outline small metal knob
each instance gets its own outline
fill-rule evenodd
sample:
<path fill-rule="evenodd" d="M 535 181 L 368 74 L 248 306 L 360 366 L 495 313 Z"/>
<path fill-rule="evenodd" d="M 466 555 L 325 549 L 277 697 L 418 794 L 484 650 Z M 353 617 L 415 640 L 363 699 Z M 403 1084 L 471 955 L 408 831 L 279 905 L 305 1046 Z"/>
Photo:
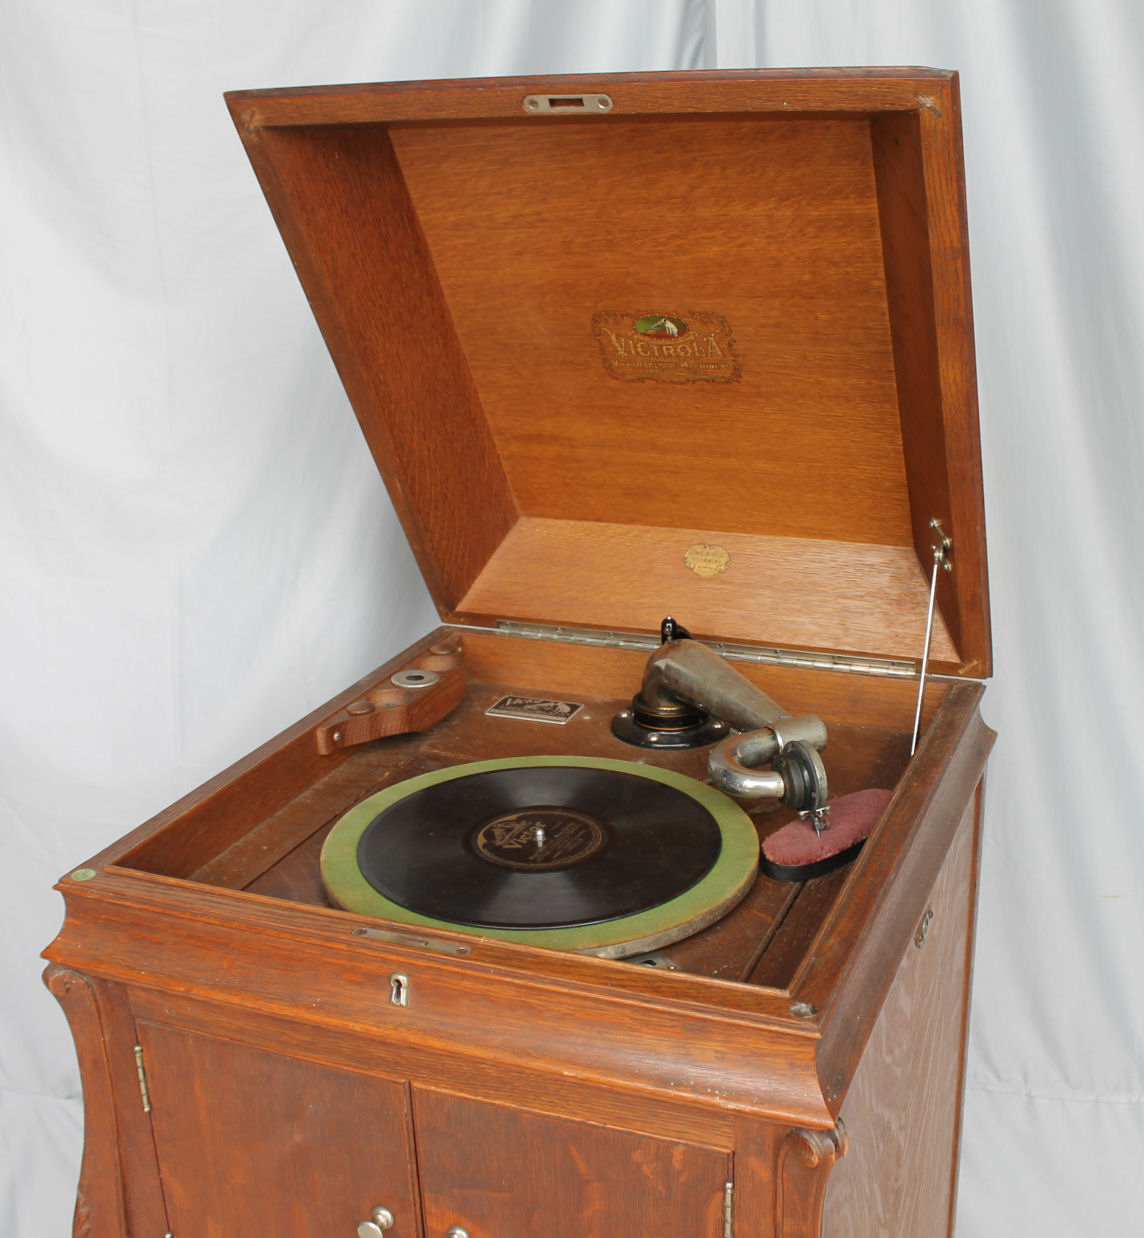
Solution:
<path fill-rule="evenodd" d="M 388 1209 L 383 1207 L 377 1207 L 372 1210 L 370 1221 L 361 1222 L 357 1228 L 358 1238 L 381 1238 L 383 1232 L 394 1225 L 394 1214 Z"/>
<path fill-rule="evenodd" d="M 460 1226 L 452 1226 L 446 1231 L 445 1238 L 470 1238 L 468 1231 Z"/>

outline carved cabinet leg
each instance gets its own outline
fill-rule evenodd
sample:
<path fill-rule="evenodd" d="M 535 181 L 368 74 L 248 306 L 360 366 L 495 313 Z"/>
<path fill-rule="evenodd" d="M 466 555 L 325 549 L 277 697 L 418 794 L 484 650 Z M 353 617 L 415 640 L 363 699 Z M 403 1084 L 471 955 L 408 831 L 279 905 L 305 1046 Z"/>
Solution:
<path fill-rule="evenodd" d="M 778 1152 L 775 1233 L 778 1238 L 820 1238 L 823 1216 L 823 1203 L 830 1172 L 837 1160 L 846 1154 L 847 1140 L 845 1129 L 840 1119 L 834 1128 L 828 1131 L 791 1129 L 782 1141 Z"/>
<path fill-rule="evenodd" d="M 87 979 L 73 971 L 51 964 L 44 973 L 44 982 L 62 1006 L 69 1023 L 78 1053 L 84 1101 L 84 1150 L 73 1225 L 73 1238 L 124 1238 L 127 1232 L 122 1170 L 119 1154 L 120 1141 L 105 1034 L 96 993 Z"/>

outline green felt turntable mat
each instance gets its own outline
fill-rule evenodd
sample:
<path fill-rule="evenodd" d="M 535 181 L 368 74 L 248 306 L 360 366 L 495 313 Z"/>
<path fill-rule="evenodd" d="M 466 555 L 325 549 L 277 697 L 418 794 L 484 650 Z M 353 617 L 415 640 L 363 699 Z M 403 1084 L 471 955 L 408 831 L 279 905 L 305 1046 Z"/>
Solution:
<path fill-rule="evenodd" d="M 547 756 L 500 759 L 442 768 L 388 787 L 365 799 L 343 815 L 327 837 L 321 855 L 321 874 L 332 902 L 355 913 L 403 924 L 450 931 L 542 947 L 616 957 L 658 948 L 693 933 L 720 918 L 740 901 L 756 878 L 759 850 L 755 827 L 745 812 L 719 791 L 683 774 L 631 762 L 583 757 Z M 516 928 L 475 927 L 420 914 L 384 896 L 368 882 L 359 868 L 358 851 L 363 834 L 384 810 L 426 788 L 479 773 L 531 767 L 572 767 L 615 771 L 669 786 L 687 796 L 708 813 L 718 829 L 721 842 L 718 856 L 711 868 L 696 883 L 667 901 L 634 913 L 596 923 L 564 927 Z"/>

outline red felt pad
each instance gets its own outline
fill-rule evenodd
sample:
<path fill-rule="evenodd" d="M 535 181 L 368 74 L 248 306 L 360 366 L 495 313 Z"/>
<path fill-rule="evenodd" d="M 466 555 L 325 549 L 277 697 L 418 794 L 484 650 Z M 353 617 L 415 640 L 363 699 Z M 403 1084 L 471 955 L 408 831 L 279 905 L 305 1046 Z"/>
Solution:
<path fill-rule="evenodd" d="M 806 865 L 829 859 L 862 841 L 868 836 L 891 798 L 891 791 L 873 787 L 830 801 L 827 817 L 828 826 L 818 834 L 808 818 L 801 818 L 782 827 L 763 841 L 762 850 L 767 860 L 782 866 Z"/>

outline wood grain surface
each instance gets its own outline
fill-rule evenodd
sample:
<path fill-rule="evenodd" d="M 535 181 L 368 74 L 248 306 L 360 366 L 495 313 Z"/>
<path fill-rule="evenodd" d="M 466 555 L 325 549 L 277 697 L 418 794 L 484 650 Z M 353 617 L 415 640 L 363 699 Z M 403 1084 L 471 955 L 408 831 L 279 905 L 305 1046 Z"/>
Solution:
<path fill-rule="evenodd" d="M 416 1087 L 440 1088 L 446 1079 L 452 1092 L 475 1099 L 494 1099 L 538 1114 L 584 1121 L 634 1133 L 655 1131 L 659 1137 L 727 1151 L 734 1147 L 732 1114 L 717 1104 L 698 1105 L 646 1089 L 617 1089 L 607 1081 L 581 1072 L 552 1072 L 540 1054 L 525 1054 L 506 1042 L 501 1056 L 489 1061 L 478 1054 L 457 1054 L 456 1047 L 420 1040 L 410 1045 L 392 1037 L 383 1023 L 361 1024 L 349 1032 L 314 1022 L 301 1022 L 294 1016 L 220 1002 L 210 997 L 155 993 L 142 989 L 132 995 L 131 1008 L 136 1018 L 317 1064 L 336 1064 L 340 1069 L 393 1080 L 400 1078 Z"/>
<path fill-rule="evenodd" d="M 702 1104 L 733 1098 L 742 1112 L 757 1106 L 810 1127 L 829 1118 L 817 1093 L 820 1071 L 829 1084 L 826 1095 L 839 1100 L 862 1050 L 862 1038 L 834 1036 L 835 1028 L 872 1025 L 908 925 L 923 891 L 899 871 L 942 862 L 944 828 L 926 815 L 925 804 L 964 803 L 980 775 L 980 744 L 963 741 L 981 690 L 970 684 L 949 685 L 937 704 L 924 750 L 908 768 L 901 731 L 835 723 L 827 755 L 838 792 L 898 782 L 898 807 L 848 871 L 796 889 L 763 878 L 728 918 L 669 951 L 680 970 L 667 972 L 466 938 L 467 959 L 427 954 L 415 947 L 353 939 L 357 920 L 327 906 L 317 878 L 317 853 L 323 833 L 340 812 L 381 784 L 438 766 L 505 752 L 643 756 L 611 737 L 607 722 L 624 699 L 581 698 L 584 708 L 566 728 L 485 716 L 487 707 L 513 685 L 471 683 L 465 704 L 421 739 L 394 738 L 331 757 L 329 772 L 284 807 L 256 816 L 240 786 L 245 777 L 261 786 L 279 760 L 294 761 L 297 749 L 291 738 L 240 774 L 231 793 L 244 815 L 219 819 L 215 791 L 158 824 L 90 882 L 68 882 L 69 917 L 53 955 L 119 982 L 139 982 L 245 1004 L 256 992 L 258 1007 L 283 1019 L 299 1016 L 299 984 L 308 993 L 307 1022 L 331 1029 L 367 1025 L 389 1038 L 408 1061 L 427 1051 L 438 1068 L 461 1035 L 468 1075 L 490 1071 L 521 1038 L 540 1037 L 548 1064 L 643 1095 L 668 1094 Z M 396 1021 L 387 1001 L 387 976 L 395 970 L 415 980 L 416 1001 Z M 702 776 L 704 753 L 684 751 L 663 757 L 670 767 Z M 507 645 L 531 649 L 537 642 L 471 633 L 467 648 Z M 854 680 L 854 692 L 885 693 L 883 680 L 817 672 L 812 678 Z M 790 1018 L 789 1007 L 809 997 L 823 1014 L 808 1022 Z M 776 812 L 758 818 L 761 832 L 776 828 L 785 818 Z M 566 645 L 556 652 L 579 658 L 585 650 Z M 169 852 L 173 867 L 164 873 L 159 862 Z M 196 819 L 207 811 L 210 830 Z M 590 1039 L 575 1031 L 590 1024 Z"/>
<path fill-rule="evenodd" d="M 355 86 L 232 94 L 230 108 L 362 427 L 447 627 L 431 634 L 60 881 L 67 919 L 49 950 L 48 984 L 67 1010 L 81 1058 L 88 1130 L 75 1233 L 83 1238 L 153 1234 L 350 1233 L 380 1205 L 394 1210 L 396 1238 L 432 1238 L 462 1224 L 472 1236 L 723 1234 L 725 1183 L 733 1183 L 735 1233 L 790 1238 L 947 1233 L 958 1147 L 981 780 L 993 737 L 978 711 L 991 656 L 956 76 L 939 70 L 741 72 Z M 668 950 L 669 970 L 439 931 L 426 935 L 331 908 L 321 890 L 317 853 L 334 820 L 373 791 L 430 769 L 495 756 L 570 754 L 653 762 L 703 780 L 706 753 L 633 750 L 610 734 L 610 718 L 638 689 L 649 650 L 496 632 L 504 619 L 618 633 L 653 633 L 668 612 L 706 639 L 751 645 L 764 660 L 736 665 L 793 713 L 819 713 L 830 731 L 824 756 L 834 793 L 885 785 L 894 798 L 855 862 L 805 886 L 761 879 L 725 919 Z M 395 735 L 348 749 L 332 736 L 359 700 L 463 630 L 467 684 L 451 712 L 419 736 Z M 618 366 L 613 336 L 651 315 L 705 325 L 718 365 Z M 952 570 L 939 578 L 935 665 L 960 677 L 929 684 L 919 751 L 907 754 L 916 683 L 907 671 L 921 653 L 934 517 L 952 539 Z M 487 715 L 504 693 L 560 698 L 581 706 L 566 728 Z M 573 101 L 568 115 L 529 115 L 526 94 Z M 607 92 L 605 114 L 576 114 L 576 95 Z M 839 652 L 874 660 L 859 670 L 824 666 Z M 814 654 L 771 666 L 770 645 Z M 143 1105 L 134 1046 L 141 1044 L 151 1109 Z M 752 811 L 761 837 L 788 815 Z M 922 949 L 912 944 L 925 912 L 934 912 Z"/>
<path fill-rule="evenodd" d="M 957 77 L 952 71 L 917 67 L 880 68 L 732 70 L 522 78 L 466 79 L 241 91 L 230 92 L 226 98 L 239 126 L 253 129 L 323 124 L 383 124 L 391 122 L 455 121 L 520 118 L 525 94 L 538 92 L 559 96 L 607 90 L 620 114 L 695 114 L 745 111 L 797 116 L 801 112 L 868 114 L 872 111 L 917 111 Z M 563 117 L 545 120 L 566 123 Z"/>
<path fill-rule="evenodd" d="M 732 534 L 712 528 L 655 528 L 651 526 L 521 518 L 457 608 L 459 614 L 540 622 L 559 616 L 563 624 L 655 633 L 664 614 L 684 616 L 696 636 L 733 641 L 758 641 L 779 646 L 920 661 L 926 625 L 928 583 L 911 548 Z M 729 567 L 713 579 L 700 577 L 685 566 L 687 550 L 697 544 L 722 546 L 729 554 Z M 955 670 L 961 662 L 939 615 L 931 649 L 934 670 Z"/>
<path fill-rule="evenodd" d="M 79 1058 L 84 1101 L 84 1146 L 73 1228 L 75 1238 L 121 1238 L 138 1233 L 165 1233 L 167 1228 L 165 1203 L 158 1174 L 151 1124 L 143 1108 L 134 1052 L 135 1028 L 124 987 L 52 965 L 45 970 L 45 984 L 62 1005 L 74 1037 Z"/>
<path fill-rule="evenodd" d="M 967 987 L 974 907 L 973 869 L 977 848 L 976 812 L 969 810 L 927 904 L 924 937 L 907 948 L 842 1110 L 851 1147 L 831 1178 L 826 1197 L 824 1231 L 832 1238 L 863 1238 L 872 1233 L 903 1233 L 915 1238 L 944 1238 L 952 1232 L 958 1140 L 962 1099 Z"/>
<path fill-rule="evenodd" d="M 515 520 L 516 506 L 405 187 L 384 131 L 325 128 L 251 131 L 250 154 L 353 406 L 435 600 L 443 609 L 453 606 Z"/>
<path fill-rule="evenodd" d="M 417 1235 L 418 1218 L 405 1090 L 399 1082 L 313 1065 L 296 1059 L 143 1021 L 138 1028 L 152 1102 L 155 1139 L 172 1233 L 219 1238 L 277 1230 L 290 1234 L 353 1235 L 376 1206 L 386 1206 L 394 1215 L 393 1237 Z"/>
<path fill-rule="evenodd" d="M 553 126 L 421 127 L 394 130 L 392 141 L 484 411 L 521 513 L 525 516 L 889 544 L 909 542 L 909 520 L 869 128 L 865 119 L 765 121 L 721 117 Z M 688 315 L 714 312 L 726 321 L 742 372 L 737 382 L 617 380 L 603 360 L 617 351 L 607 335 L 593 332 L 593 317 L 602 311 Z"/>
<path fill-rule="evenodd" d="M 77 1047 L 85 1104 L 85 1131 L 84 1150 L 73 1225 L 74 1238 L 120 1238 L 126 1231 L 125 1173 L 121 1160 L 109 1061 L 109 1038 L 102 1026 L 94 984 L 83 976 L 53 964 L 44 973 L 45 984 L 64 1008 Z"/>
<path fill-rule="evenodd" d="M 724 1184 L 731 1179 L 731 1158 L 725 1154 L 688 1145 L 632 1136 L 595 1125 L 568 1122 L 420 1088 L 413 1093 L 427 1233 L 443 1234 L 452 1226 L 462 1226 L 472 1235 L 592 1234 L 596 1238 L 628 1238 L 636 1234 L 684 1234 L 702 1238 L 721 1238 Z"/>
<path fill-rule="evenodd" d="M 990 646 L 958 98 L 952 74 L 921 70 L 874 73 L 643 76 L 612 79 L 614 107 L 604 116 L 529 116 L 522 83 L 423 84 L 232 95 L 230 107 L 441 615 L 473 622 L 509 617 L 653 630 L 656 612 L 688 603 L 706 635 L 901 657 L 919 654 L 935 518 L 953 542 L 953 571 L 939 578 L 938 669 L 988 674 Z M 637 318 L 657 314 L 686 325 L 722 322 L 720 356 L 734 358 L 734 372 L 708 382 L 689 362 L 668 382 L 637 367 L 624 378 L 608 360 L 626 346 L 598 325 L 627 323 L 633 340 Z M 731 570 L 715 580 L 691 576 L 682 561 L 693 546 L 729 551 Z M 585 78 L 535 84 L 538 90 L 587 88 Z"/>

